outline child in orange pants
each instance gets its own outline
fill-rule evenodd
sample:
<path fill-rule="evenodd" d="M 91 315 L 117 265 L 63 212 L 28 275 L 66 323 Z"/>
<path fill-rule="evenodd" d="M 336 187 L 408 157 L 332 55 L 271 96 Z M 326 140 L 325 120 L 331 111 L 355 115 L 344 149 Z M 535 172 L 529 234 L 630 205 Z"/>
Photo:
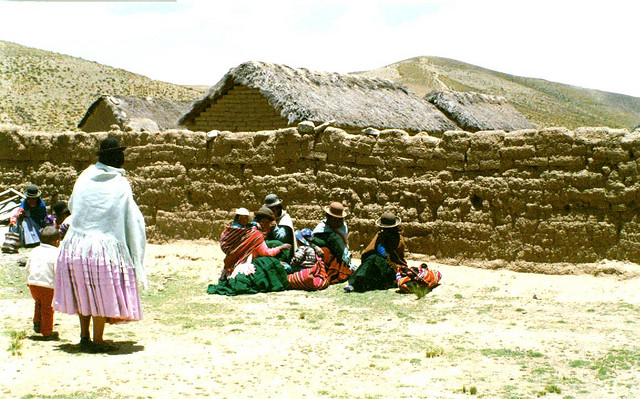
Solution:
<path fill-rule="evenodd" d="M 25 271 L 27 278 L 27 283 L 35 303 L 33 322 L 34 332 L 42 334 L 45 340 L 58 340 L 58 333 L 53 331 L 53 315 L 52 302 L 54 294 L 55 273 L 60 235 L 58 229 L 52 226 L 46 226 L 41 233 L 41 245 L 33 249 L 27 262 Z"/>

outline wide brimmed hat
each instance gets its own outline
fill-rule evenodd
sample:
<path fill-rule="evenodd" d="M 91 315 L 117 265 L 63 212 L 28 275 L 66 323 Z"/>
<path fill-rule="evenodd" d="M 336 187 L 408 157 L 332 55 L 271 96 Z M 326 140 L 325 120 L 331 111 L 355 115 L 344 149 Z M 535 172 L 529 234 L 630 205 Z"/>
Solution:
<path fill-rule="evenodd" d="M 377 226 L 381 228 L 391 228 L 399 226 L 401 223 L 401 218 L 395 216 L 393 213 L 389 212 L 385 212 L 375 222 L 376 226 Z"/>
<path fill-rule="evenodd" d="M 100 143 L 100 149 L 97 153 L 97 155 L 102 155 L 109 152 L 116 151 L 120 150 L 121 151 L 127 148 L 126 146 L 120 146 L 119 142 L 116 138 L 110 137 L 105 139 Z"/>
<path fill-rule="evenodd" d="M 248 209 L 244 208 L 238 208 L 235 213 L 236 215 L 249 216 L 249 212 Z"/>
<path fill-rule="evenodd" d="M 28 198 L 39 198 L 41 195 L 41 190 L 39 190 L 38 186 L 34 184 L 30 184 L 26 189 L 25 192 L 25 196 Z"/>
<path fill-rule="evenodd" d="M 339 202 L 333 202 L 324 208 L 325 213 L 331 216 L 338 218 L 343 218 L 347 216 L 348 212 L 345 210 L 343 205 Z"/>
<path fill-rule="evenodd" d="M 295 231 L 295 237 L 303 244 L 307 246 L 309 246 L 311 241 L 314 239 L 314 233 L 308 228 L 304 228 L 304 229 Z"/>
<path fill-rule="evenodd" d="M 259 210 L 255 212 L 255 217 L 262 216 L 266 217 L 270 220 L 273 221 L 275 220 L 275 216 L 272 210 L 269 208 L 263 205 Z"/>
<path fill-rule="evenodd" d="M 283 204 L 282 203 L 282 202 L 277 195 L 278 194 L 270 194 L 266 196 L 264 201 L 264 205 L 270 208 L 276 206 Z"/>

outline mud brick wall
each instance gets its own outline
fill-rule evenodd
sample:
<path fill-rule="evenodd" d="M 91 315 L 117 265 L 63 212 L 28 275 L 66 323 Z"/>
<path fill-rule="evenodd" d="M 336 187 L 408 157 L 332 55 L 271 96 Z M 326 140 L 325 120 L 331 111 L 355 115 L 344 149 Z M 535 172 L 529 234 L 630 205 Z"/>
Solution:
<path fill-rule="evenodd" d="M 287 126 L 287 120 L 280 115 L 268 102 L 259 90 L 240 85 L 236 85 L 224 96 L 218 99 L 214 107 L 210 107 L 199 115 L 188 128 L 195 131 L 208 131 L 212 125 L 221 130 L 227 130 L 237 132 L 250 132 L 278 128 Z"/>
<path fill-rule="evenodd" d="M 295 128 L 253 133 L 223 133 L 212 139 L 202 132 L 176 131 L 157 133 L 33 133 L 0 126 L 0 188 L 14 187 L 21 189 L 31 182 L 42 186 L 46 202 L 68 198 L 77 175 L 94 160 L 98 142 L 109 135 L 117 137 L 128 147 L 125 167 L 138 202 L 146 218 L 149 236 L 155 240 L 217 238 L 237 206 L 256 210 L 267 193 L 279 193 L 298 228 L 314 226 L 323 216 L 322 207 L 335 199 L 344 203 L 350 211 L 351 247 L 358 252 L 375 232 L 373 221 L 385 210 L 391 210 L 402 218 L 409 251 L 444 258 L 544 262 L 593 262 L 604 258 L 640 262 L 640 184 L 639 180 L 640 133 L 602 128 L 528 130 L 512 132 L 446 132 L 441 139 L 422 133 L 412 136 L 397 130 L 383 131 L 379 136 L 351 135 L 333 127 L 318 135 L 300 135 Z"/>

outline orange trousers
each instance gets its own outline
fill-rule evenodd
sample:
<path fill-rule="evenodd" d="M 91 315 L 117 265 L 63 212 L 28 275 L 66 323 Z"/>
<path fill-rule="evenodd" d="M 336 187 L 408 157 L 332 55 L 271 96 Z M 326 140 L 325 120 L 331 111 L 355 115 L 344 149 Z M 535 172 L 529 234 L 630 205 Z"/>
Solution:
<path fill-rule="evenodd" d="M 40 286 L 28 285 L 35 303 L 33 322 L 39 322 L 41 334 L 46 337 L 52 334 L 53 328 L 53 320 L 54 312 L 52 307 L 52 303 L 54 295 L 54 289 Z"/>

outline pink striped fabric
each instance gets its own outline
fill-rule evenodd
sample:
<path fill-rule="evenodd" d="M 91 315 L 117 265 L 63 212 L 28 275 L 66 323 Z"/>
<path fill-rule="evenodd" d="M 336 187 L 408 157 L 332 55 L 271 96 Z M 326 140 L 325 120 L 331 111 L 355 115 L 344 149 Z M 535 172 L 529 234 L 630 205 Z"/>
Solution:
<path fill-rule="evenodd" d="M 294 289 L 312 291 L 323 290 L 329 286 L 329 282 L 323 262 L 319 257 L 313 267 L 304 269 L 289 275 L 287 277 L 291 289 Z"/>
<path fill-rule="evenodd" d="M 134 266 L 123 257 L 117 262 L 111 261 L 104 248 L 100 249 L 99 245 L 93 246 L 91 251 L 84 256 L 79 253 L 74 253 L 72 245 L 63 245 L 59 254 L 55 282 L 54 310 L 65 313 L 107 317 L 112 322 L 141 320 L 143 315 L 136 280 Z"/>

